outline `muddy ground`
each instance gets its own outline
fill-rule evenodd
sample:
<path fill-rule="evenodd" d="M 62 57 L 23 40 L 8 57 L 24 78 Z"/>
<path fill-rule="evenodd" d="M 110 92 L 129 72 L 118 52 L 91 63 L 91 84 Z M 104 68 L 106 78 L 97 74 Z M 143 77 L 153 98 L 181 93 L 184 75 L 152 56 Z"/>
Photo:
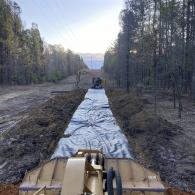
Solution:
<path fill-rule="evenodd" d="M 51 96 L 57 92 L 64 91 L 69 91 L 73 90 L 77 88 L 76 83 L 76 76 L 70 76 L 64 80 L 54 83 L 47 83 L 35 85 L 15 86 L 0 86 L 0 136 L 8 130 L 12 128 L 19 122 L 23 120 L 29 116 L 29 111 L 33 108 L 47 101 Z M 83 70 L 81 73 L 81 76 L 78 88 L 87 89 L 91 86 L 91 81 L 93 76 L 100 74 L 100 71 Z"/>
<path fill-rule="evenodd" d="M 18 184 L 16 185 L 10 185 L 0 184 L 0 195 L 18 195 L 19 193 L 18 194 L 18 189 L 19 185 Z M 195 195 L 195 193 L 191 192 L 182 192 L 182 191 L 178 189 L 174 189 L 170 188 L 171 189 L 168 189 L 165 195 Z"/>
<path fill-rule="evenodd" d="M 65 93 L 51 98 L 40 106 L 35 108 L 30 112 L 28 117 L 20 122 L 13 128 L 6 132 L 0 142 L 0 183 L 14 183 L 22 179 L 26 171 L 32 169 L 44 160 L 48 160 L 56 147 L 59 138 L 63 136 L 65 127 L 67 126 L 74 112 L 83 99 L 86 91 L 84 90 L 74 90 L 76 91 L 66 92 Z"/>
<path fill-rule="evenodd" d="M 51 96 L 51 92 L 62 90 L 65 91 L 70 91 L 74 89 L 75 77 L 76 76 L 71 76 L 64 80 L 57 83 L 48 83 L 36 85 L 24 86 L 0 86 L 0 134 L 2 134 L 8 130 L 14 127 L 17 123 L 26 118 L 29 114 L 28 112 L 33 108 L 43 103 L 48 100 Z"/>
<path fill-rule="evenodd" d="M 40 161 L 48 159 L 54 150 L 59 137 L 63 136 L 64 129 L 69 122 L 74 112 L 83 99 L 86 91 L 91 85 L 92 77 L 98 74 L 101 74 L 100 71 L 93 71 L 85 69 L 87 70 L 82 70 L 79 84 L 76 87 L 76 76 L 71 76 L 64 80 L 56 83 L 46 83 L 37 85 L 23 86 L 0 86 L 0 183 L 14 183 L 21 179 L 26 171 L 37 165 Z"/>
<path fill-rule="evenodd" d="M 108 90 L 107 94 L 110 100 L 111 108 L 121 127 L 124 131 L 128 139 L 130 144 L 133 149 L 135 159 L 140 163 L 149 168 L 151 168 L 160 173 L 162 180 L 172 186 L 181 188 L 185 190 L 195 190 L 195 150 L 192 149 L 193 146 L 188 142 L 187 132 L 180 126 L 176 124 L 170 122 L 159 115 L 155 115 L 153 110 L 153 106 L 150 101 L 147 97 L 139 98 L 128 94 L 121 90 Z"/>
<path fill-rule="evenodd" d="M 8 185 L 2 184 L 0 184 L 0 195 L 18 195 L 19 194 L 18 191 L 19 184 L 14 185 L 12 184 Z"/>

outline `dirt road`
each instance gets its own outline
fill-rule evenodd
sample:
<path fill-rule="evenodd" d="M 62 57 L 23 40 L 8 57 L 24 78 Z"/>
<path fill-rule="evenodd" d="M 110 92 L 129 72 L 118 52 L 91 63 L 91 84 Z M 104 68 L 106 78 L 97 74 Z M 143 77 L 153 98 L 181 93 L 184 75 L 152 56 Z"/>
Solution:
<path fill-rule="evenodd" d="M 70 91 L 76 88 L 75 84 L 76 82 L 76 76 L 71 76 L 66 79 L 62 81 L 55 83 L 48 83 L 36 85 L 24 86 L 0 86 L 0 136 L 5 133 L 10 129 L 14 127 L 17 123 L 29 116 L 29 112 L 33 108 L 37 107 L 54 95 L 56 94 L 51 92 L 66 91 Z M 93 76 L 102 74 L 99 71 L 86 70 L 82 71 L 80 81 L 78 87 L 84 89 L 88 89 L 91 85 L 91 81 Z"/>
<path fill-rule="evenodd" d="M 52 96 L 51 92 L 54 91 L 60 91 L 58 90 L 68 91 L 73 90 L 75 87 L 75 76 L 72 76 L 58 83 L 49 83 L 37 85 L 27 86 L 0 86 L 0 133 L 4 133 L 8 130 L 13 127 L 20 121 L 28 116 L 28 112 L 33 108 L 39 105 L 47 100 Z"/>

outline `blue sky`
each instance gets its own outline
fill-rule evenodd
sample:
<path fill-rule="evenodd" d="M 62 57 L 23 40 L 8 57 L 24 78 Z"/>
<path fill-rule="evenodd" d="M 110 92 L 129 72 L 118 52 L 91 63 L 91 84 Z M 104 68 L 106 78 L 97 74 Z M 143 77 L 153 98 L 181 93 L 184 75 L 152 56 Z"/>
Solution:
<path fill-rule="evenodd" d="M 53 44 L 62 44 L 65 48 L 69 48 L 76 52 L 87 53 L 104 53 L 109 46 L 114 42 L 120 29 L 119 24 L 119 13 L 123 6 L 123 0 L 15 0 L 20 6 L 22 10 L 22 19 L 24 23 L 27 28 L 31 27 L 32 22 L 37 23 L 42 36 L 46 42 Z"/>

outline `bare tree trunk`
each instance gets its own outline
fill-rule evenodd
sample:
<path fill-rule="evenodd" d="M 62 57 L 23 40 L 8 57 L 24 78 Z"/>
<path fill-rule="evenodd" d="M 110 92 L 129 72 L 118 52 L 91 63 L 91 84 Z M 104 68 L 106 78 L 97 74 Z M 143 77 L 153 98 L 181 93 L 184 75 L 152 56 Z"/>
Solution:
<path fill-rule="evenodd" d="M 180 118 L 181 120 L 182 114 L 182 106 L 181 95 L 179 95 L 178 100 L 179 105 L 178 112 L 178 118 Z"/>
<path fill-rule="evenodd" d="M 194 71 L 193 69 L 192 82 L 192 98 L 194 103 L 195 101 L 195 62 L 193 62 L 193 67 Z"/>
<path fill-rule="evenodd" d="M 187 10 L 186 17 L 186 45 L 185 49 L 186 47 L 185 52 L 185 91 L 188 92 L 189 86 L 188 87 L 189 83 L 189 73 L 188 75 L 189 71 L 189 53 L 190 37 L 190 0 L 187 1 L 187 5 L 186 12 Z"/>
<path fill-rule="evenodd" d="M 195 54 L 193 55 L 192 68 L 192 97 L 194 103 L 195 101 Z M 193 7 L 192 22 L 193 38 L 193 53 L 195 53 L 195 2 L 193 1 L 192 3 Z"/>
<path fill-rule="evenodd" d="M 174 110 L 176 107 L 176 88 L 174 83 L 173 90 L 173 98 Z"/>
<path fill-rule="evenodd" d="M 156 115 L 157 111 L 157 52 L 156 54 L 157 50 L 156 52 L 157 48 L 157 31 L 155 26 L 156 24 L 156 16 L 157 6 L 157 2 L 158 1 L 154 0 L 155 5 L 154 6 L 153 24 L 153 33 L 155 38 L 153 52 L 153 62 L 154 78 L 154 111 Z"/>
<path fill-rule="evenodd" d="M 183 71 L 182 80 L 182 85 L 186 84 L 185 83 L 185 68 L 186 64 L 185 53 L 185 48 L 186 50 L 185 45 L 185 25 L 186 27 L 185 21 L 186 5 L 186 0 L 183 0 L 183 6 L 182 21 L 182 68 L 184 72 Z"/>
<path fill-rule="evenodd" d="M 130 34 L 129 23 L 129 19 L 128 17 L 127 30 L 127 47 L 126 62 L 126 89 L 128 94 L 130 91 L 129 87 L 130 89 L 130 85 L 129 70 L 130 70 L 129 65 L 130 51 L 130 45 L 129 47 L 130 39 Z"/>

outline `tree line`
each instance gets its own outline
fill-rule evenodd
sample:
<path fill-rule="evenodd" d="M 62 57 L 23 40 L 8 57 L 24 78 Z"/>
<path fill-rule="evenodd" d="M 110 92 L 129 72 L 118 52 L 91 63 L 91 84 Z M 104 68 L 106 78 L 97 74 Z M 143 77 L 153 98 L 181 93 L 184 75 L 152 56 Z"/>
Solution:
<path fill-rule="evenodd" d="M 112 78 L 116 80 L 119 87 L 124 87 L 128 91 L 132 88 L 137 86 L 150 87 L 156 91 L 159 89 L 171 89 L 177 98 L 180 99 L 182 92 L 191 95 L 195 101 L 195 0 L 125 0 L 125 7 L 120 14 L 120 20 L 121 30 L 118 35 L 117 39 L 111 48 L 105 53 L 104 62 L 104 71 L 108 73 Z"/>
<path fill-rule="evenodd" d="M 46 81 L 56 81 L 64 78 L 68 76 L 77 73 L 81 68 L 87 68 L 81 57 L 70 50 L 65 50 L 62 46 L 58 45 L 52 45 L 48 44 L 42 40 L 37 24 L 33 23 L 31 29 L 25 29 L 22 23 L 20 15 L 21 13 L 21 9 L 17 3 L 13 1 L 9 0 L 0 0 L 0 84 L 23 84 L 40 83 Z"/>

